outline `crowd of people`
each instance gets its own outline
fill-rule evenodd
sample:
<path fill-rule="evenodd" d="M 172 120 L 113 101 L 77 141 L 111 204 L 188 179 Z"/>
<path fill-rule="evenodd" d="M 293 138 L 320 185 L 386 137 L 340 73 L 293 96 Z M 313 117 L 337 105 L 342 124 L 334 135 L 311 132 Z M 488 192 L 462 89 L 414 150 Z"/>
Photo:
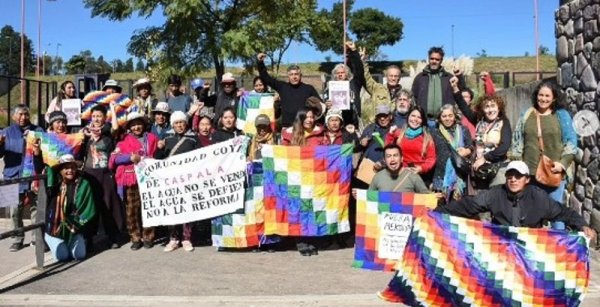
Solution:
<path fill-rule="evenodd" d="M 531 100 L 531 107 L 523 113 L 513 130 L 505 112 L 510 102 L 496 94 L 490 74 L 482 73 L 484 92 L 476 100 L 472 90 L 467 87 L 460 69 L 446 71 L 443 66 L 444 50 L 436 46 L 428 51 L 428 65 L 415 77 L 410 91 L 400 85 L 400 68 L 392 65 L 385 72 L 386 83 L 377 83 L 370 74 L 368 64 L 351 41 L 346 46 L 348 54 L 347 63 L 336 65 L 331 74 L 334 81 L 350 81 L 350 108 L 346 110 L 335 109 L 326 93 L 322 97 L 314 87 L 303 82 L 301 67 L 294 65 L 287 68 L 287 81 L 281 81 L 269 74 L 264 63 L 265 54 L 257 54 L 258 76 L 254 77 L 252 93 L 275 92 L 274 120 L 263 114 L 255 118 L 256 133 L 252 135 L 248 152 L 248 161 L 260 160 L 262 144 L 277 144 L 289 146 L 308 146 L 354 144 L 357 169 L 368 164 L 374 177 L 368 182 L 355 179 L 352 187 L 383 191 L 433 193 L 439 200 L 438 211 L 515 226 L 540 227 L 551 221 L 554 228 L 582 230 L 592 239 L 595 235 L 580 216 L 565 205 L 566 171 L 573 162 L 577 149 L 577 138 L 561 91 L 555 84 L 544 82 L 535 87 Z M 168 93 L 163 102 L 155 98 L 150 79 L 142 78 L 134 83 L 136 111 L 127 114 L 125 127 L 119 127 L 116 120 L 110 124 L 106 122 L 107 114 L 115 112 L 113 103 L 108 107 L 97 105 L 91 109 L 91 119 L 76 129 L 67 126 L 67 117 L 61 110 L 61 100 L 74 97 L 74 84 L 69 81 L 62 83 L 58 96 L 51 102 L 46 114 L 47 133 L 80 133 L 84 135 L 82 150 L 75 156 L 62 156 L 58 164 L 51 167 L 44 164 L 38 141 L 34 145 L 35 173 L 47 172 L 50 194 L 45 241 L 57 260 L 80 259 L 93 249 L 93 240 L 101 225 L 113 249 L 121 246 L 120 233 L 127 232 L 131 249 L 152 248 L 156 240 L 155 229 L 142 227 L 141 199 L 133 166 L 145 158 L 163 159 L 246 134 L 236 126 L 239 103 L 245 89 L 239 88 L 233 75 L 227 72 L 221 78 L 217 93 L 210 93 L 210 84 L 199 78 L 190 81 L 191 95 L 183 93 L 181 76 L 171 75 L 168 80 Z M 22 174 L 24 155 L 24 133 L 43 129 L 31 123 L 28 108 L 20 104 L 12 112 L 13 123 L 0 133 L 0 157 L 5 158 L 4 179 L 17 178 Z M 164 252 L 180 248 L 192 252 L 197 241 L 210 239 L 210 225 L 205 222 L 168 226 Z M 22 183 L 19 190 L 20 205 L 11 211 L 15 229 L 22 226 L 23 206 L 28 205 L 35 218 L 35 194 L 28 184 Z M 363 106 L 360 92 L 364 90 L 371 95 L 369 102 L 375 106 L 373 122 L 360 130 Z M 318 244 L 310 238 L 298 238 L 297 249 L 303 256 L 318 255 Z M 102 89 L 108 93 L 118 93 L 122 90 L 116 81 L 108 80 Z M 22 249 L 24 237 L 19 235 L 10 249 L 16 251 Z M 192 238 L 196 232 L 202 238 Z"/>

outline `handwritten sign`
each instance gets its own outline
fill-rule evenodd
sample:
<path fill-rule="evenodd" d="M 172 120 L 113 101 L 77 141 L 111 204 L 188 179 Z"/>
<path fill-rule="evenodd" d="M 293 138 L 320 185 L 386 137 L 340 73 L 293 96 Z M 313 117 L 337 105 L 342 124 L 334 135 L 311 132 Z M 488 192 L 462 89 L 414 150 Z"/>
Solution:
<path fill-rule="evenodd" d="M 402 255 L 412 228 L 413 218 L 411 214 L 391 213 L 387 212 L 379 215 L 379 219 L 380 235 L 378 243 L 379 248 L 378 251 L 378 257 L 388 259 L 400 259 Z"/>
<path fill-rule="evenodd" d="M 149 227 L 163 225 L 174 225 L 207 219 L 234 212 L 244 206 L 244 183 L 246 176 L 246 163 L 245 152 L 247 140 L 244 136 L 182 154 L 175 155 L 164 160 L 147 159 L 139 163 L 136 168 L 137 179 L 140 189 L 140 195 L 142 203 L 142 218 L 144 227 Z"/>

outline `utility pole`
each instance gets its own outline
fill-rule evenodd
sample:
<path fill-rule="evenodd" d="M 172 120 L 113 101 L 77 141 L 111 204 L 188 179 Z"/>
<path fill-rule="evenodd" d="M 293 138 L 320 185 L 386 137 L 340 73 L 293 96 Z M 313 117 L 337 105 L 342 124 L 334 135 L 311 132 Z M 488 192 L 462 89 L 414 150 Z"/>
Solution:
<path fill-rule="evenodd" d="M 455 25 L 453 23 L 451 26 L 451 47 L 452 57 L 455 58 L 454 45 L 454 29 Z"/>
<path fill-rule="evenodd" d="M 21 0 L 21 33 L 20 40 L 21 38 L 20 45 L 20 61 L 21 95 L 21 103 L 25 103 L 25 84 L 24 80 L 25 74 L 24 49 L 24 42 L 25 20 L 25 0 Z"/>
<path fill-rule="evenodd" d="M 538 0 L 534 0 L 534 29 L 535 43 L 536 65 L 536 80 L 540 80 L 540 65 L 539 60 L 540 62 L 539 55 L 539 36 L 538 15 Z"/>

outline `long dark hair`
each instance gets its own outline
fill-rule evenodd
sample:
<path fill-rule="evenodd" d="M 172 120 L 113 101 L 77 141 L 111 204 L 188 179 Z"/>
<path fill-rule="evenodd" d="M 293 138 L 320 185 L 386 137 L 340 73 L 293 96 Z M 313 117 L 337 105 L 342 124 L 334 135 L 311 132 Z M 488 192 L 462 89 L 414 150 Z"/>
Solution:
<path fill-rule="evenodd" d="M 301 146 L 305 144 L 304 129 L 303 123 L 307 116 L 310 111 L 313 115 L 315 115 L 314 109 L 308 107 L 304 107 L 298 111 L 294 120 L 292 127 L 293 127 L 291 144 Z"/>
<path fill-rule="evenodd" d="M 559 88 L 555 83 L 545 81 L 540 83 L 534 90 L 531 98 L 533 107 L 537 109 L 538 107 L 538 99 L 537 97 L 541 88 L 545 87 L 549 88 L 552 92 L 554 99 L 550 107 L 553 113 L 558 109 L 562 109 L 566 108 L 566 101 L 565 96 Z"/>

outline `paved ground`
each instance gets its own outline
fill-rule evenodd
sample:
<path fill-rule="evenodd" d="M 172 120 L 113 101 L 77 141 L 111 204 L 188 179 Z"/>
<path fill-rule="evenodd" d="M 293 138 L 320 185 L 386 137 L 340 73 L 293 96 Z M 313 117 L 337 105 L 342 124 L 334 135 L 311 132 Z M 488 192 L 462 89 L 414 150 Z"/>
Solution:
<path fill-rule="evenodd" d="M 201 247 L 190 253 L 179 250 L 166 254 L 159 245 L 149 250 L 131 251 L 128 244 L 117 250 L 105 250 L 84 261 L 57 265 L 46 253 L 47 265 L 44 273 L 32 268 L 34 261 L 34 252 L 32 246 L 15 253 L 8 253 L 10 240 L 1 240 L 0 245 L 0 305 L 57 306 L 163 306 L 169 304 L 176 306 L 213 306 L 217 305 L 252 306 L 386 306 L 375 295 L 376 291 L 382 290 L 393 274 L 354 269 L 350 267 L 353 255 L 353 249 L 323 251 L 316 257 L 303 257 L 294 251 L 277 252 L 272 254 L 243 252 L 218 253 L 211 247 Z M 592 262 L 592 281 L 584 306 L 598 306 L 600 302 L 600 261 L 595 258 Z M 8 220 L 0 220 L 0 232 L 8 228 Z"/>

